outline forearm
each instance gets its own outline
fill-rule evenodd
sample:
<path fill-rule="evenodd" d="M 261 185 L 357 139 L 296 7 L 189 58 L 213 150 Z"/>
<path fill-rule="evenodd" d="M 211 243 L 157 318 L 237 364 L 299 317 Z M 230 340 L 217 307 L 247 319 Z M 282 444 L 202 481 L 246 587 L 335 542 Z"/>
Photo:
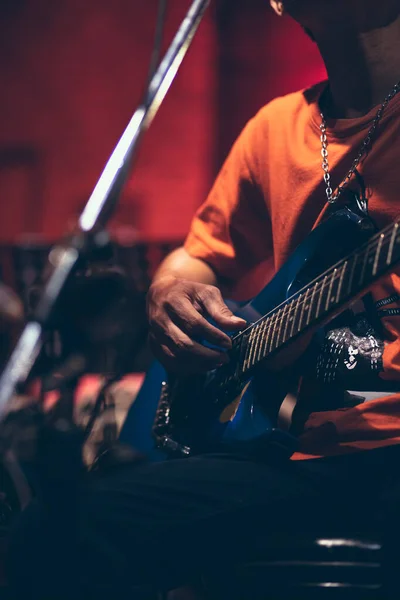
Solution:
<path fill-rule="evenodd" d="M 165 277 L 170 276 L 215 286 L 220 287 L 221 283 L 218 279 L 217 275 L 214 271 L 208 264 L 201 260 L 190 256 L 182 246 L 173 252 L 162 262 L 155 275 L 153 281 L 157 281 Z"/>

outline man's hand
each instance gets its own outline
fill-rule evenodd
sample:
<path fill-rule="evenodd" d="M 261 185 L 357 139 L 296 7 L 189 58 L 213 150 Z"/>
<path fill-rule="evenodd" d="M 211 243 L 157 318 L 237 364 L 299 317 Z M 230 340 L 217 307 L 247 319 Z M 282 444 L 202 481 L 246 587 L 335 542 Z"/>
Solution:
<path fill-rule="evenodd" d="M 151 347 L 156 356 L 168 370 L 187 373 L 204 372 L 229 361 L 225 351 L 231 349 L 231 341 L 230 337 L 208 322 L 207 318 L 211 318 L 220 328 L 230 331 L 238 331 L 246 326 L 246 321 L 235 316 L 224 303 L 220 292 L 217 287 L 178 278 L 167 274 L 154 282 L 148 293 L 147 307 L 150 329 L 150 341 Z M 222 351 L 205 347 L 200 341 L 206 341 L 214 346 L 218 346 Z"/>

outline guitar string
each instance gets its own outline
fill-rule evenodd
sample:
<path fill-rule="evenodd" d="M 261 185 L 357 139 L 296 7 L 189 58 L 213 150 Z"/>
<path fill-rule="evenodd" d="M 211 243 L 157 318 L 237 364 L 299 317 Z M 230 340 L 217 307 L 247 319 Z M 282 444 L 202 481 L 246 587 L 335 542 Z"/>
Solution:
<path fill-rule="evenodd" d="M 323 273 L 307 284 L 302 288 L 293 296 L 287 299 L 268 313 L 268 314 L 261 317 L 232 339 L 232 342 L 234 342 L 250 331 L 256 326 L 265 320 L 266 318 L 271 317 L 280 309 L 289 303 L 294 301 L 304 294 L 315 285 L 323 284 L 325 279 L 336 270 L 337 270 L 347 262 L 363 255 L 368 255 L 371 250 L 377 248 L 381 242 L 382 243 L 381 250 L 383 249 L 383 245 L 388 243 L 390 248 L 391 241 L 384 232 L 389 232 L 392 228 L 392 236 L 395 229 L 397 228 L 400 234 L 400 219 L 378 233 L 378 237 L 364 244 L 355 252 L 348 257 L 340 260 L 334 265 L 328 269 Z M 382 242 L 381 241 L 382 235 L 384 238 Z"/>
<path fill-rule="evenodd" d="M 303 298 L 300 302 L 300 297 L 304 296 L 307 292 L 312 292 L 311 297 L 313 296 L 323 289 L 326 284 L 330 286 L 343 276 L 338 268 L 339 272 L 327 281 L 328 275 L 325 275 L 323 280 L 316 283 L 306 288 L 304 294 L 299 292 L 296 296 L 298 296 L 287 300 L 268 314 L 260 318 L 260 320 L 254 323 L 246 330 L 240 334 L 240 338 L 238 337 L 234 338 L 233 342 L 240 339 L 247 331 L 256 332 L 254 337 L 257 337 L 257 341 L 260 341 L 259 334 L 261 333 L 261 327 L 267 322 L 268 331 L 272 325 L 276 325 L 280 315 L 282 316 L 286 306 L 290 306 L 290 307 L 285 316 L 285 320 L 286 320 L 303 306 L 309 302 L 310 298 Z M 282 344 L 287 341 L 306 328 L 304 327 L 300 327 L 302 318 L 300 318 L 299 327 L 297 331 L 284 340 L 282 340 Z M 321 312 L 321 316 L 330 309 L 325 307 L 325 311 Z M 373 249 L 373 243 L 369 248 L 368 252 Z M 277 317 L 274 324 L 272 321 L 273 317 Z M 267 353 L 261 358 L 259 360 L 263 359 L 269 354 Z M 345 264 L 349 260 L 343 261 L 343 269 Z M 341 300 L 336 298 L 335 302 L 339 303 Z M 279 347 L 271 348 L 271 352 Z M 264 341 L 265 337 L 264 335 L 260 340 Z M 352 257 L 359 256 L 361 255 L 358 253 Z M 255 365 L 257 363 L 253 363 L 251 367 Z M 389 245 L 390 247 L 390 242 L 388 239 Z M 312 307 L 310 303 L 310 310 Z M 377 245 L 379 245 L 379 240 Z M 319 318 L 319 316 L 314 318 Z"/>
<path fill-rule="evenodd" d="M 264 342 L 266 338 L 269 338 L 270 331 L 272 326 L 276 325 L 280 317 L 283 317 L 284 308 L 280 308 L 271 314 L 262 318 L 262 320 L 251 326 L 251 330 L 256 332 L 252 341 L 251 346 L 246 348 L 246 357 L 243 362 L 247 360 L 248 364 L 245 370 L 248 370 L 266 358 L 281 345 L 285 343 L 303 331 L 310 324 L 301 325 L 302 318 L 301 317 L 296 331 L 292 331 L 289 336 L 281 340 L 277 339 L 278 343 L 277 347 L 273 342 L 271 349 L 263 350 L 260 358 L 256 349 L 257 355 L 250 359 L 250 351 L 257 342 Z M 295 299 L 287 301 L 285 305 L 290 307 L 285 316 L 286 321 L 300 309 L 304 305 L 309 301 L 304 299 L 300 301 L 300 296 L 297 300 Z M 308 288 L 307 291 L 312 291 L 312 295 L 316 294 L 323 289 L 326 281 L 314 285 L 314 288 Z M 330 278 L 329 285 L 333 284 L 337 280 L 341 278 L 341 273 Z M 318 317 L 314 317 L 314 321 L 330 310 L 325 307 Z M 264 334 L 260 339 L 261 328 L 266 322 L 267 324 L 265 328 Z M 330 303 L 333 310 L 334 305 Z M 275 322 L 272 321 L 275 317 Z M 310 311 L 312 307 L 310 304 Z M 339 299 L 337 303 L 341 301 Z M 247 359 L 247 353 L 249 356 Z"/>
<path fill-rule="evenodd" d="M 277 317 L 276 322 L 280 316 L 282 316 L 286 306 L 290 306 L 290 308 L 285 316 L 285 319 L 297 311 L 303 306 L 310 302 L 311 298 L 306 299 L 304 295 L 311 291 L 311 297 L 324 289 L 322 288 L 327 287 L 341 279 L 342 273 L 338 272 L 328 280 L 326 275 L 323 280 L 306 289 L 305 293 L 297 296 L 297 298 L 288 299 L 282 308 L 274 309 L 274 312 L 270 313 L 264 317 L 259 321 L 251 326 L 252 330 L 263 325 L 268 320 L 272 321 L 273 317 Z M 336 298 L 334 301 L 340 302 L 340 298 Z M 311 302 L 310 304 L 310 310 L 312 307 Z M 325 312 L 328 310 L 325 306 Z M 330 299 L 329 304 L 333 301 Z M 299 328 L 296 333 L 300 332 Z M 272 325 L 271 321 L 270 325 Z"/>

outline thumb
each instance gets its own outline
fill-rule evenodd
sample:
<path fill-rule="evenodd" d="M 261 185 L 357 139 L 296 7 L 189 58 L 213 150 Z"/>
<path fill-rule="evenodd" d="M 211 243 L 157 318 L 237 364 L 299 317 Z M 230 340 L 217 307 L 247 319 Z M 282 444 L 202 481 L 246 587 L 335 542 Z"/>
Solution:
<path fill-rule="evenodd" d="M 208 288 L 202 295 L 201 302 L 208 315 L 214 320 L 216 324 L 223 328 L 230 330 L 239 330 L 247 325 L 247 322 L 243 319 L 234 315 L 232 312 L 224 302 L 220 292 L 217 288 Z"/>

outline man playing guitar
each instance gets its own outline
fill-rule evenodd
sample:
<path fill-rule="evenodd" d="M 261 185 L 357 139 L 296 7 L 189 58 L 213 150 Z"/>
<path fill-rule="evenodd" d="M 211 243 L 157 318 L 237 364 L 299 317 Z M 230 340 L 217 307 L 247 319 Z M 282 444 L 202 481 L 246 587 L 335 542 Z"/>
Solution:
<path fill-rule="evenodd" d="M 151 584 L 157 589 L 173 589 L 215 566 L 221 571 L 234 561 L 251 557 L 268 536 L 284 530 L 321 529 L 327 523 L 342 531 L 355 522 L 368 523 L 400 478 L 397 467 L 400 456 L 400 393 L 395 392 L 400 376 L 400 278 L 393 272 L 374 285 L 362 306 L 349 311 L 327 328 L 303 384 L 307 394 L 314 395 L 313 408 L 305 418 L 299 435 L 299 449 L 289 460 L 277 461 L 264 456 L 216 454 L 118 469 L 82 491 L 80 527 L 73 554 L 67 552 L 61 570 L 58 552 L 62 552 L 63 539 L 57 539 L 57 550 L 46 543 L 46 521 L 40 506 L 29 510 L 14 538 L 11 567 L 17 597 L 43 598 L 132 597 L 131 587 Z M 399 217 L 400 47 L 400 0 L 269 0 L 276 13 L 291 15 L 314 39 L 325 62 L 330 81 L 272 101 L 249 122 L 235 144 L 209 196 L 193 220 L 185 245 L 167 258 L 155 277 L 147 297 L 152 350 L 169 371 L 184 374 L 208 371 L 226 362 L 232 339 L 222 331 L 240 331 L 247 323 L 230 312 L 222 297 L 250 297 L 257 294 L 326 213 L 337 210 L 350 190 L 365 205 L 379 230 Z"/>

